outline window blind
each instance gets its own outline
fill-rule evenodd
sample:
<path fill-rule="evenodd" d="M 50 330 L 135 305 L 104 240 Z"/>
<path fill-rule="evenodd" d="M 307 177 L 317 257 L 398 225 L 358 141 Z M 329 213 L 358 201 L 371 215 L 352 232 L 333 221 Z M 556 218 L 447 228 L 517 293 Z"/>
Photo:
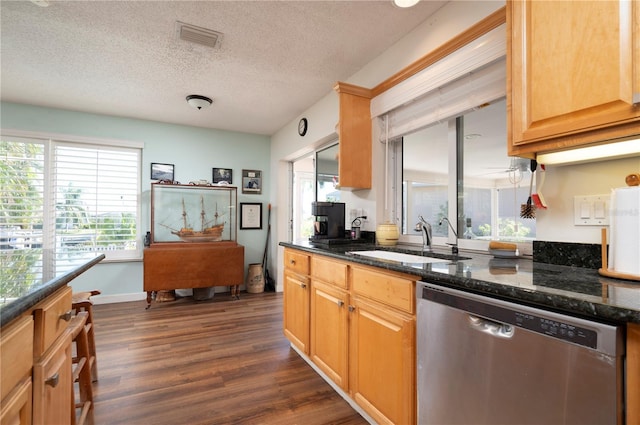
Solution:
<path fill-rule="evenodd" d="M 496 100 L 506 95 L 506 45 L 505 26 L 501 25 L 401 83 L 372 99 L 371 104 L 372 117 L 379 117 L 380 127 L 384 125 L 382 116 L 387 114 L 389 118 L 388 138 L 392 139 L 428 126 L 463 114 L 486 103 Z"/>
<path fill-rule="evenodd" d="M 1 236 L 0 249 L 45 248 L 54 252 L 56 257 L 75 251 L 103 252 L 108 260 L 124 260 L 139 259 L 141 255 L 138 226 L 140 221 L 140 169 L 141 149 L 123 146 L 117 143 L 113 146 L 100 141 L 95 144 L 53 140 L 49 139 L 33 140 L 12 136 L 3 135 L 0 144 L 0 228 Z"/>

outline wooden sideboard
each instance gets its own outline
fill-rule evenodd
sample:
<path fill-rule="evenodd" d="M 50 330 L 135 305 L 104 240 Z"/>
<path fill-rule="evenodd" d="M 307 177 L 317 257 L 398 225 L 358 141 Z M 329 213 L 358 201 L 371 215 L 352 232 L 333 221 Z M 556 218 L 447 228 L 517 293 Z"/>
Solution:
<path fill-rule="evenodd" d="M 147 293 L 147 308 L 149 307 L 152 299 L 153 292 L 164 290 L 199 288 L 218 286 L 230 286 L 232 294 L 237 294 L 237 287 L 244 282 L 244 247 L 234 242 L 221 241 L 208 243 L 155 243 L 144 250 L 144 289 Z"/>

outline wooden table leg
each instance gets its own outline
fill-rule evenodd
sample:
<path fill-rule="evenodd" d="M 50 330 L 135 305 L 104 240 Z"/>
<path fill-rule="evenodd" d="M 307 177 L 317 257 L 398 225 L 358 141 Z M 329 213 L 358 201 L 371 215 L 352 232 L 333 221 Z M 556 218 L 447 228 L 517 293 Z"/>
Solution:
<path fill-rule="evenodd" d="M 147 291 L 146 301 L 147 303 L 146 309 L 149 309 L 151 304 L 152 297 L 153 291 Z"/>

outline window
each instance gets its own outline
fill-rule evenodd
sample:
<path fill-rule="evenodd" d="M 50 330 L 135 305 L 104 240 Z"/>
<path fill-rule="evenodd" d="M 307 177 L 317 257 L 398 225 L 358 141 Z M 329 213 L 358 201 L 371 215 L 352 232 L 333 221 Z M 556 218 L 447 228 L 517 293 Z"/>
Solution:
<path fill-rule="evenodd" d="M 397 203 L 402 203 L 402 208 L 397 207 L 397 211 L 402 211 L 403 233 L 407 235 L 416 235 L 414 228 L 420 214 L 432 225 L 433 237 L 444 237 L 450 239 L 454 236 L 446 222 L 440 224 L 443 217 L 448 218 L 460 239 L 529 241 L 535 237 L 535 220 L 520 218 L 520 205 L 527 202 L 531 174 L 529 160 L 521 158 L 511 158 L 506 155 L 506 107 L 504 98 L 476 110 L 434 125 L 405 136 L 395 143 L 393 151 L 402 158 L 402 198 L 395 197 Z M 459 242 L 467 248 L 474 248 L 473 242 Z"/>
<path fill-rule="evenodd" d="M 26 138 L 3 135 L 0 144 L 0 213 L 1 249 L 41 248 L 53 250 L 58 255 L 79 251 L 103 252 L 108 260 L 128 260 L 140 258 L 141 253 L 138 228 L 140 219 L 140 163 L 141 149 L 133 144 L 122 142 L 65 141 L 48 139 Z"/>

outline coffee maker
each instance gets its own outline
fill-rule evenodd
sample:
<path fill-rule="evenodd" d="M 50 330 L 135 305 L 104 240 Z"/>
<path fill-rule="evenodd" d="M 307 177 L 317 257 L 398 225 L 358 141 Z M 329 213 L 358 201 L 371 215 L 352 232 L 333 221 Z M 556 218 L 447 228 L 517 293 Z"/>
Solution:
<path fill-rule="evenodd" d="M 311 239 L 316 240 L 345 239 L 345 203 L 323 202 L 312 202 L 312 214 L 314 217 L 314 233 Z"/>

